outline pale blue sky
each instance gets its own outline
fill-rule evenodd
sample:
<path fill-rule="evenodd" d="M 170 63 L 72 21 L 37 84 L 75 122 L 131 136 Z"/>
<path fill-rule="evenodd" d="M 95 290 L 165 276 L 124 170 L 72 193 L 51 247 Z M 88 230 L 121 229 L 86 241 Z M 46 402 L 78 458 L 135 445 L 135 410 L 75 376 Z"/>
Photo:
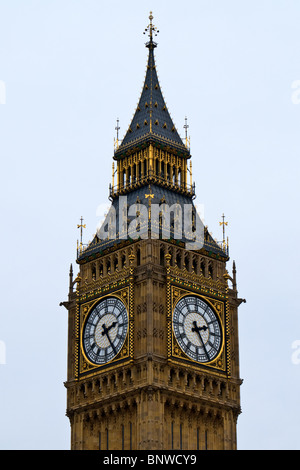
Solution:
<path fill-rule="evenodd" d="M 241 376 L 244 380 L 241 390 L 242 412 L 238 421 L 238 448 L 243 449 L 300 449 L 300 365 L 292 362 L 293 342 L 300 339 L 299 296 L 299 139 L 300 105 L 292 102 L 293 83 L 300 78 L 300 2 L 290 0 L 267 0 L 121 1 L 107 2 L 96 0 L 0 0 L 0 80 L 5 83 L 6 103 L 0 106 L 1 205 L 1 241 L 2 247 L 0 339 L 6 346 L 6 364 L 0 364 L 0 449 L 69 449 L 69 420 L 65 417 L 66 395 L 63 383 L 66 379 L 67 311 L 58 304 L 67 298 L 69 264 L 74 263 L 79 220 L 82 215 L 87 225 L 85 241 L 91 240 L 97 225 L 96 207 L 108 201 L 116 117 L 120 117 L 121 137 L 128 127 L 140 94 L 146 69 L 147 51 L 143 34 L 151 9 L 159 32 L 156 60 L 161 86 L 174 122 L 182 136 L 185 115 L 188 119 L 197 196 L 196 203 L 204 205 L 206 223 L 215 237 L 222 238 L 219 222 L 224 211 L 227 221 L 231 260 L 236 259 L 239 295 L 248 301 L 241 305 L 239 317 Z"/>

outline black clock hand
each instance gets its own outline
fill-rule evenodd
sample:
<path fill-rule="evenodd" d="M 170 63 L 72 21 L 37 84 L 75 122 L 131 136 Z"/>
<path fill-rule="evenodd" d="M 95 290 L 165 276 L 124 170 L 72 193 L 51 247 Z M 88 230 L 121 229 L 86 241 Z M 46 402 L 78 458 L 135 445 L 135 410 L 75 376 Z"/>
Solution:
<path fill-rule="evenodd" d="M 204 325 L 202 327 L 198 327 L 196 321 L 193 321 L 194 328 L 192 328 L 193 333 L 194 332 L 197 332 L 199 336 L 200 340 L 200 341 L 205 352 L 206 356 L 208 360 L 210 359 L 205 346 L 204 342 L 200 333 L 200 330 L 204 330 L 205 331 L 208 327 Z"/>
<path fill-rule="evenodd" d="M 110 329 L 116 326 L 117 322 L 114 322 L 108 327 L 107 328 L 105 324 L 102 325 L 103 330 L 102 334 L 103 336 L 106 335 L 111 346 L 115 354 L 117 352 L 114 346 L 108 333 Z"/>
<path fill-rule="evenodd" d="M 203 327 L 199 327 L 198 328 L 197 323 L 196 321 L 193 322 L 194 328 L 192 328 L 193 333 L 194 332 L 197 331 L 199 333 L 200 330 L 204 330 L 204 331 L 208 329 L 209 328 L 205 325 L 201 326 Z"/>
<path fill-rule="evenodd" d="M 113 322 L 108 328 L 108 332 L 111 328 L 114 328 L 117 324 L 117 322 Z"/>
<path fill-rule="evenodd" d="M 108 327 L 107 328 L 105 324 L 102 325 L 103 330 L 102 335 L 107 334 L 107 333 L 109 330 L 117 325 L 117 322 L 114 322 Z"/>

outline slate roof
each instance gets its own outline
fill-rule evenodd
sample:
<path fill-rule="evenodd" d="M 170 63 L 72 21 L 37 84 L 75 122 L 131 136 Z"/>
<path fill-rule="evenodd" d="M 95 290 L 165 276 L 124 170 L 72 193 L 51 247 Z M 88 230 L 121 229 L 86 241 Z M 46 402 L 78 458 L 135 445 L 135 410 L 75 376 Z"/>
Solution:
<path fill-rule="evenodd" d="M 115 214 L 116 238 L 107 238 L 100 240 L 97 235 L 85 250 L 78 257 L 78 262 L 83 261 L 91 256 L 94 256 L 103 251 L 127 240 L 133 241 L 138 239 L 136 235 L 134 239 L 130 230 L 123 234 L 119 231 L 120 227 L 120 219 L 124 206 L 127 205 L 126 216 L 127 214 L 129 223 L 136 218 L 136 211 L 137 207 L 133 207 L 132 216 L 128 215 L 129 208 L 138 203 L 145 206 L 146 210 L 146 217 L 140 227 L 140 232 L 141 237 L 145 236 L 147 239 L 148 229 L 151 228 L 151 233 L 162 239 L 176 239 L 174 232 L 174 228 L 171 227 L 169 232 L 163 233 L 157 224 L 151 226 L 147 218 L 149 205 L 146 195 L 152 193 L 154 197 L 151 200 L 151 206 L 153 211 L 154 204 L 160 205 L 164 203 L 170 207 L 174 204 L 178 204 L 182 209 L 181 213 L 182 217 L 182 228 L 183 236 L 180 237 L 180 242 L 187 243 L 192 243 L 192 238 L 185 236 L 184 226 L 184 215 L 185 205 L 191 204 L 194 211 L 196 212 L 192 198 L 152 184 L 152 185 L 141 187 L 129 193 L 121 199 L 120 196 L 112 201 L 111 209 Z M 201 218 L 197 217 L 197 229 L 203 234 L 203 238 L 200 241 L 200 248 L 195 247 L 196 250 L 203 248 L 207 251 L 227 259 L 227 256 L 222 249 L 204 228 Z M 104 226 L 106 233 L 108 230 L 108 217 Z M 204 237 L 204 231 L 207 235 Z"/>
<path fill-rule="evenodd" d="M 139 233 L 142 238 L 147 238 L 149 230 L 159 238 L 167 240 L 174 240 L 184 246 L 192 241 L 184 231 L 184 211 L 185 205 L 190 204 L 195 214 L 197 213 L 193 201 L 193 195 L 189 196 L 152 184 L 140 187 L 129 192 L 124 196 L 118 196 L 112 202 L 110 211 L 115 214 L 116 235 L 112 237 L 107 235 L 102 237 L 96 235 L 83 252 L 79 253 L 77 259 L 79 263 L 88 260 L 121 243 L 125 240 L 132 242 L 138 239 L 135 232 L 135 238 L 129 230 L 131 226 L 130 222 L 136 218 L 136 208 L 131 207 L 138 203 L 146 207 L 146 217 L 140 222 Z M 176 129 L 168 110 L 160 88 L 155 64 L 154 51 L 156 44 L 151 40 L 146 45 L 149 49 L 147 69 L 143 88 L 138 105 L 128 130 L 121 144 L 115 153 L 115 158 L 120 158 L 132 149 L 151 142 L 157 145 L 170 147 L 174 150 L 189 157 L 190 153 L 182 141 Z M 170 230 L 163 232 L 159 224 L 150 224 L 148 217 L 149 201 L 145 196 L 152 193 L 151 206 L 165 204 L 170 207 L 174 204 L 179 204 L 181 208 L 182 226 L 183 235 L 179 239 L 171 222 Z M 203 226 L 201 219 L 197 215 L 197 229 L 203 234 L 203 238 L 200 242 L 201 247 L 199 248 L 224 258 L 228 258 L 228 256 Z M 126 209 L 126 214 L 128 225 L 122 234 L 120 220 L 125 201 L 128 209 L 133 208 L 131 217 Z M 107 219 L 103 226 L 106 233 L 110 224 Z"/>
<path fill-rule="evenodd" d="M 146 45 L 149 49 L 147 68 L 143 87 L 139 101 L 130 125 L 119 147 L 115 152 L 115 157 L 120 156 L 129 149 L 137 145 L 150 141 L 167 145 L 176 150 L 184 154 L 189 155 L 189 151 L 184 144 L 174 124 L 166 105 L 159 82 L 156 69 L 154 53 L 155 43 L 151 42 Z"/>

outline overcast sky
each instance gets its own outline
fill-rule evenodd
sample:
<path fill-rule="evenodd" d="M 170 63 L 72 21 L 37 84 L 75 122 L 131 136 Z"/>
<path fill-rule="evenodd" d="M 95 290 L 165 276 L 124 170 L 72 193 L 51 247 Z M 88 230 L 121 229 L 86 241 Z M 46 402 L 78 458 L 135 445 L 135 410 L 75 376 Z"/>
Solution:
<path fill-rule="evenodd" d="M 65 415 L 66 403 L 67 311 L 58 304 L 67 299 L 69 265 L 73 263 L 76 275 L 76 241 L 79 236 L 77 225 L 82 215 L 86 224 L 83 241 L 88 242 L 96 231 L 99 215 L 97 208 L 108 203 L 108 186 L 110 182 L 116 119 L 120 118 L 121 138 L 127 129 L 139 98 L 146 70 L 147 54 L 143 32 L 148 23 L 149 10 L 153 11 L 154 23 L 160 31 L 157 38 L 156 61 L 161 86 L 170 112 L 180 134 L 184 136 L 184 118 L 188 118 L 194 177 L 197 195 L 196 204 L 204 208 L 205 222 L 215 238 L 222 239 L 221 218 L 225 213 L 230 246 L 229 271 L 236 260 L 239 296 L 248 300 L 239 310 L 242 415 L 238 419 L 238 449 L 300 449 L 300 376 L 299 257 L 300 230 L 299 199 L 300 49 L 300 3 L 296 0 L 185 0 L 144 1 L 54 0 L 0 0 L 0 59 L 1 259 L 0 364 L 0 449 L 69 449 L 71 428 Z"/>

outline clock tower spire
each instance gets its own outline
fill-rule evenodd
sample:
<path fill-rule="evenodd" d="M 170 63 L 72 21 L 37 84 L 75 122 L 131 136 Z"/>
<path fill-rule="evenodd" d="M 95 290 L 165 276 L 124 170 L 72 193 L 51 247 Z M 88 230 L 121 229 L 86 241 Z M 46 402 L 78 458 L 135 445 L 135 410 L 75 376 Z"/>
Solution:
<path fill-rule="evenodd" d="M 71 449 L 123 450 L 168 450 L 237 449 L 236 433 L 237 419 L 240 412 L 240 393 L 238 325 L 238 307 L 242 301 L 237 294 L 235 262 L 233 268 L 233 277 L 229 276 L 226 266 L 229 260 L 228 245 L 215 240 L 203 224 L 194 204 L 195 192 L 190 163 L 191 156 L 186 132 L 185 142 L 181 139 L 164 100 L 157 74 L 154 52 L 157 46 L 154 40 L 158 32 L 150 12 L 149 24 L 144 33 L 149 35 L 147 65 L 144 83 L 137 107 L 123 139 L 119 141 L 119 124 L 117 120 L 117 141 L 113 156 L 113 180 L 109 190 L 110 208 L 103 224 L 89 244 L 80 244 L 76 260 L 79 272 L 74 281 L 71 270 L 68 302 L 61 302 L 68 310 L 68 375 L 65 384 L 67 391 L 67 412 L 71 425 Z M 84 227 L 82 219 L 79 229 Z"/>

